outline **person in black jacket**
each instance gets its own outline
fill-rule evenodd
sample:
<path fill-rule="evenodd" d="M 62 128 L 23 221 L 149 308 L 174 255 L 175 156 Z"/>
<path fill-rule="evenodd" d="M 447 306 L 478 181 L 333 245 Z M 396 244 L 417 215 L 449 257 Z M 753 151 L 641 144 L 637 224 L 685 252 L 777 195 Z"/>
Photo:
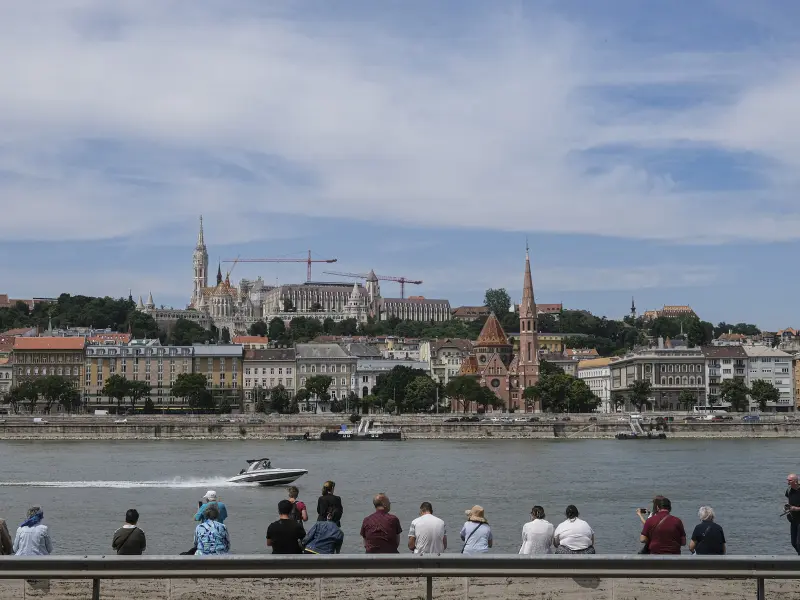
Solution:
<path fill-rule="evenodd" d="M 341 519 L 343 515 L 343 510 L 341 498 L 334 494 L 335 484 L 333 481 L 327 481 L 323 484 L 322 495 L 319 497 L 317 505 L 318 521 L 324 521 L 328 520 L 328 513 L 332 512 L 332 517 L 330 520 L 341 528 Z"/>

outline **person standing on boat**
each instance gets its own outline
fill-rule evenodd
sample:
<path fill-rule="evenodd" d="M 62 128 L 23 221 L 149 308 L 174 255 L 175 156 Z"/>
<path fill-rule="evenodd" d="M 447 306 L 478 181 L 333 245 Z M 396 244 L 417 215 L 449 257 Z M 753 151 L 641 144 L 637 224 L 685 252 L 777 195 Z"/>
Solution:
<path fill-rule="evenodd" d="M 394 515 L 390 514 L 391 504 L 387 494 L 379 493 L 373 498 L 374 513 L 363 519 L 360 534 L 363 539 L 363 544 L 367 554 L 394 554 L 399 552 L 400 535 L 402 531 L 402 527 L 398 518 Z"/>
<path fill-rule="evenodd" d="M 329 510 L 326 521 L 318 521 L 313 524 L 311 528 L 302 541 L 302 545 L 305 553 L 312 554 L 336 554 L 340 553 L 344 537 L 342 530 L 338 527 L 332 519 L 334 513 Z"/>
<path fill-rule="evenodd" d="M 225 504 L 219 501 L 216 491 L 209 490 L 205 495 L 197 512 L 194 517 L 195 522 L 204 520 L 205 510 L 212 504 L 216 505 L 218 509 L 218 515 L 217 519 L 220 523 L 224 523 L 228 515 Z"/>
<path fill-rule="evenodd" d="M 292 516 L 294 520 L 302 523 L 308 521 L 308 515 L 307 508 L 304 502 L 298 500 L 299 492 L 298 488 L 295 486 L 291 486 L 287 488 L 288 494 L 288 499 L 292 504 Z"/>
<path fill-rule="evenodd" d="M 323 484 L 322 493 L 318 500 L 317 509 L 318 517 L 317 521 L 326 521 L 328 512 L 332 510 L 333 514 L 332 521 L 341 528 L 341 519 L 343 515 L 343 508 L 341 498 L 334 494 L 335 486 L 335 482 L 331 481 L 327 481 Z"/>

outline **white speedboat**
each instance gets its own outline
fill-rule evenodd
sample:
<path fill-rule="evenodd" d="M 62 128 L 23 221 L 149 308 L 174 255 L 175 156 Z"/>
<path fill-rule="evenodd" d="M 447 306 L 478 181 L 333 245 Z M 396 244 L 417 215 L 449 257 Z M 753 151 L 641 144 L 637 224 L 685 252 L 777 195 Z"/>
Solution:
<path fill-rule="evenodd" d="M 253 459 L 247 460 L 248 467 L 244 469 L 236 476 L 227 480 L 232 483 L 257 483 L 261 485 L 285 485 L 293 482 L 308 472 L 306 469 L 293 469 L 273 468 L 270 459 L 265 458 L 261 459 Z"/>

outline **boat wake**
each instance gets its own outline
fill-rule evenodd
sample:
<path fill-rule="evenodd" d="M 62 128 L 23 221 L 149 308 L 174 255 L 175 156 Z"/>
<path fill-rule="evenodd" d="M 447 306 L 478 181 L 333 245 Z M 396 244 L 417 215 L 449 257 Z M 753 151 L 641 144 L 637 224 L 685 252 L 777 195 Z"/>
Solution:
<path fill-rule="evenodd" d="M 0 482 L 0 487 L 26 487 L 49 488 L 97 488 L 116 489 L 139 488 L 166 488 L 187 489 L 202 488 L 209 489 L 246 486 L 249 484 L 231 483 L 225 478 L 176 478 L 172 480 L 137 481 L 96 480 L 90 481 L 30 481 Z"/>

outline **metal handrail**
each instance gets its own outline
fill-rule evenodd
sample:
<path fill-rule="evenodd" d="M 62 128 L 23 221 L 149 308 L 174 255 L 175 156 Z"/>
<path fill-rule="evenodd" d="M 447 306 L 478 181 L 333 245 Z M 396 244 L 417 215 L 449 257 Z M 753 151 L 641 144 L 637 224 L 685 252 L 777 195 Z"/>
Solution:
<path fill-rule="evenodd" d="M 293 555 L 244 556 L 231 555 L 218 557 L 171 556 L 93 556 L 0 557 L 0 579 L 93 579 L 93 599 L 99 600 L 101 579 L 264 578 L 413 577 L 426 579 L 426 598 L 432 599 L 432 579 L 441 577 L 566 578 L 584 577 L 605 578 L 756 579 L 757 600 L 765 600 L 764 579 L 800 579 L 800 558 L 783 556 L 734 556 L 564 555 L 537 556 L 503 555 L 468 556 L 458 555 Z"/>

